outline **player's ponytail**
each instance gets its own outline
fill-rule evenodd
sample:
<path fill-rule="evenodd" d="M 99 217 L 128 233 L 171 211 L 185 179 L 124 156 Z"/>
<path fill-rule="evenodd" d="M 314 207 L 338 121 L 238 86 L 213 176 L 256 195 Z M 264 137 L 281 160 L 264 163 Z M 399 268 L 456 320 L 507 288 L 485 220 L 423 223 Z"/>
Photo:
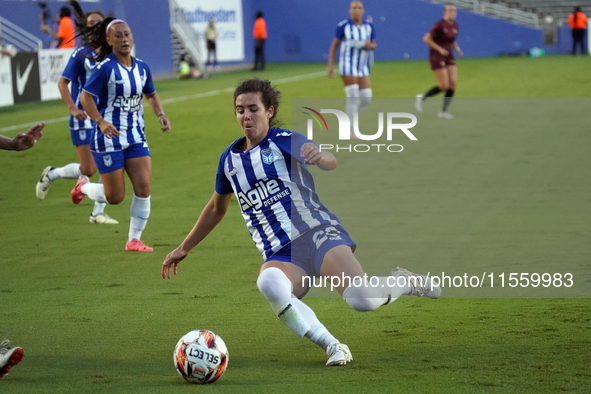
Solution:
<path fill-rule="evenodd" d="M 90 58 L 94 61 L 99 62 L 101 61 L 112 52 L 112 47 L 108 44 L 107 40 L 106 29 L 109 24 L 117 18 L 111 17 L 107 17 L 100 23 L 98 23 L 92 27 L 87 29 L 85 35 L 85 41 L 95 50 L 96 55 Z"/>
<path fill-rule="evenodd" d="M 105 17 L 102 11 L 97 9 L 90 12 L 85 13 L 78 2 L 79 1 L 74 0 L 70 0 L 68 3 L 74 11 L 75 18 L 74 21 L 76 29 L 76 37 L 81 37 L 83 44 L 87 43 L 86 38 L 86 33 L 92 28 L 87 26 L 89 17 L 94 14 L 99 15 L 104 19 Z"/>
<path fill-rule="evenodd" d="M 74 11 L 75 18 L 74 21 L 77 33 L 79 34 L 83 34 L 86 22 L 85 17 L 85 15 L 78 1 L 74 0 L 71 0 L 68 2 Z"/>

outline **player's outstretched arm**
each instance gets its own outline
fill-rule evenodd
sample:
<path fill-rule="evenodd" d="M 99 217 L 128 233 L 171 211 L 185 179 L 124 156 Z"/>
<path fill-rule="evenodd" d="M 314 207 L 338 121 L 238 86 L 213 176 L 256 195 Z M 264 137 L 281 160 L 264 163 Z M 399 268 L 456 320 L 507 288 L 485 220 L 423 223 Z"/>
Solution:
<path fill-rule="evenodd" d="M 152 110 L 157 116 L 160 123 L 162 127 L 161 130 L 167 133 L 171 130 L 171 126 L 170 122 L 166 116 L 165 116 L 163 108 L 160 100 L 158 94 L 155 92 L 145 96 Z"/>
<path fill-rule="evenodd" d="M 326 151 L 322 151 L 318 146 L 313 143 L 308 142 L 302 145 L 300 152 L 301 157 L 303 157 L 306 164 L 312 164 L 323 170 L 328 171 L 336 169 L 338 164 L 336 158 L 330 153 Z"/>
<path fill-rule="evenodd" d="M 7 150 L 11 150 L 20 151 L 28 149 L 34 146 L 36 142 L 42 135 L 42 130 L 46 123 L 41 123 L 32 127 L 25 133 L 20 133 L 16 135 L 13 139 L 7 138 L 9 137 L 0 136 L 0 149 Z"/>
<path fill-rule="evenodd" d="M 223 218 L 226 213 L 232 197 L 232 194 L 221 195 L 215 192 L 212 197 L 206 205 L 201 213 L 197 222 L 180 246 L 167 255 L 162 265 L 162 278 L 170 278 L 171 269 L 176 276 L 178 265 L 189 253 L 197 245 L 212 231 Z"/>

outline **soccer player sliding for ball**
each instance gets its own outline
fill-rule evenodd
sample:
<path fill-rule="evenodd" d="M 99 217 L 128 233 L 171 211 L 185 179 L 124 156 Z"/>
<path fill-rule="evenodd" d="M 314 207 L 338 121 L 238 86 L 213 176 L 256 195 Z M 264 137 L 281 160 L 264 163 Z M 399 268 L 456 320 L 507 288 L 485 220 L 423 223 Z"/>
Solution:
<path fill-rule="evenodd" d="M 211 199 L 206 205 L 194 227 L 179 247 L 169 253 L 162 265 L 162 278 L 170 277 L 171 271 L 177 274 L 178 265 L 215 227 L 225 216 L 233 194 L 236 196 L 248 229 L 264 260 L 259 272 L 257 286 L 281 321 L 299 337 L 306 337 L 324 349 L 328 357 L 327 366 L 344 365 L 353 359 L 349 348 L 337 340 L 318 319 L 313 311 L 299 299 L 307 293 L 303 279 L 320 276 L 360 278 L 351 284 L 345 283 L 337 288 L 343 299 L 356 311 L 372 311 L 393 301 L 402 295 L 411 295 L 438 298 L 442 292 L 439 287 L 432 287 L 430 278 L 418 275 L 401 268 L 395 268 L 390 274 L 396 278 L 379 277 L 379 285 L 373 288 L 363 277 L 365 272 L 353 254 L 356 246 L 336 216 L 323 205 L 315 191 L 314 180 L 307 166 L 313 165 L 328 172 L 337 168 L 337 160 L 332 154 L 321 150 L 302 134 L 273 126 L 279 107 L 280 92 L 272 87 L 270 81 L 254 78 L 242 82 L 234 92 L 235 116 L 244 134 L 224 151 L 219 161 L 215 190 Z M 401 286 L 391 286 L 397 277 Z"/>

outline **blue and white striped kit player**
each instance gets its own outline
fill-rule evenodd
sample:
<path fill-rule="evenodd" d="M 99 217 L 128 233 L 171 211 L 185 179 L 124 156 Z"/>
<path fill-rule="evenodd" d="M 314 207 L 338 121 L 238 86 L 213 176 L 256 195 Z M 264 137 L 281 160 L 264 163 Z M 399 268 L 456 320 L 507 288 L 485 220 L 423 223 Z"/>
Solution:
<path fill-rule="evenodd" d="M 145 125 L 142 106 L 143 94 L 152 94 L 156 91 L 149 68 L 143 61 L 133 57 L 133 66 L 129 68 L 119 63 L 116 56 L 111 52 L 103 61 L 98 64 L 88 80 L 83 90 L 97 98 L 97 107 L 102 117 L 108 122 L 114 125 L 120 133 L 117 137 L 111 139 L 105 138 L 100 131 L 94 132 L 90 147 L 93 152 L 111 152 L 123 150 L 133 144 L 140 143 L 146 145 L 145 130 Z"/>
<path fill-rule="evenodd" d="M 71 82 L 70 89 L 72 98 L 78 108 L 84 110 L 80 102 L 80 94 L 96 64 L 96 63 L 87 57 L 94 53 L 89 46 L 85 45 L 76 49 L 72 54 L 61 76 Z M 69 127 L 73 131 L 88 130 L 88 137 L 90 137 L 90 131 L 96 126 L 88 116 L 85 120 L 79 120 L 70 115 Z"/>
<path fill-rule="evenodd" d="M 323 225 L 341 226 L 340 221 L 320 201 L 316 193 L 313 178 L 299 154 L 301 146 L 310 141 L 302 134 L 274 127 L 270 127 L 265 139 L 252 149 L 245 152 L 237 147 L 245 138 L 238 139 L 228 147 L 221 156 L 219 163 L 215 190 L 219 195 L 235 193 L 248 229 L 258 249 L 265 260 L 298 238 L 305 232 Z M 292 151 L 297 152 L 292 157 Z"/>
<path fill-rule="evenodd" d="M 339 67 L 339 74 L 342 76 L 349 76 L 362 77 L 370 75 L 370 50 L 364 48 L 366 42 L 375 40 L 375 31 L 372 23 L 365 21 L 360 25 L 356 25 L 351 19 L 340 21 L 336 31 L 335 38 L 340 40 Z"/>

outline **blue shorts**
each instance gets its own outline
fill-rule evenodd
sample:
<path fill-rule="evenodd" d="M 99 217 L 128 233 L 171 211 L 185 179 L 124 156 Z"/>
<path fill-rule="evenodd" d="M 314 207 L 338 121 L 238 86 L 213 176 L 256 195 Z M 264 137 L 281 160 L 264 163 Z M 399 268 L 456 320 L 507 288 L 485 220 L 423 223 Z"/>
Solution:
<path fill-rule="evenodd" d="M 138 157 L 151 156 L 146 142 L 143 143 L 139 142 L 131 145 L 123 150 L 111 152 L 98 152 L 92 151 L 96 165 L 100 174 L 103 174 L 111 172 L 124 168 L 125 160 Z"/>
<path fill-rule="evenodd" d="M 286 246 L 268 258 L 266 261 L 281 261 L 291 263 L 303 269 L 308 277 L 320 277 L 319 271 L 323 261 L 324 257 L 329 250 L 340 245 L 349 245 L 354 253 L 356 245 L 348 233 L 342 226 L 322 225 L 304 233 L 290 244 Z"/>
<path fill-rule="evenodd" d="M 89 145 L 91 141 L 91 136 L 94 129 L 84 129 L 74 130 L 70 129 L 71 136 L 72 142 L 74 146 Z"/>

